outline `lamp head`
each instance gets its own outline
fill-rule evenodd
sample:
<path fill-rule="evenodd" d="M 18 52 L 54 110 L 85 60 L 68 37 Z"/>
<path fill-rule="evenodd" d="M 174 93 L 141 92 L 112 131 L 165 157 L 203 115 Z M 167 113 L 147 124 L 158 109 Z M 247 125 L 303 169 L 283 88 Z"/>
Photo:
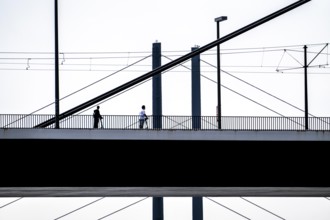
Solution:
<path fill-rule="evenodd" d="M 215 22 L 219 22 L 227 20 L 227 16 L 222 16 L 215 18 Z"/>

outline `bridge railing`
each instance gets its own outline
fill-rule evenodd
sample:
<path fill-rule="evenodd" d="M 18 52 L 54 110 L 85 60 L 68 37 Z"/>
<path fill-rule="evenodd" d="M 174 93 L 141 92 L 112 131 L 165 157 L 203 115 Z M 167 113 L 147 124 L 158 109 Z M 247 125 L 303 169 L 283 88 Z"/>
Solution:
<path fill-rule="evenodd" d="M 305 117 L 282 117 L 248 116 L 221 116 L 221 130 L 305 130 Z M 143 129 L 162 130 L 217 130 L 218 128 L 217 116 L 202 116 L 198 117 L 188 116 L 174 116 L 164 115 L 162 116 L 149 116 L 149 118 L 144 125 Z M 35 126 L 45 121 L 54 117 L 54 115 L 40 115 L 6 114 L 4 115 L 0 115 L 0 128 L 35 128 Z M 99 129 L 117 129 L 130 130 L 139 129 L 139 115 L 103 115 L 103 119 L 99 122 Z M 60 121 L 60 129 L 93 129 L 93 116 L 89 115 L 72 115 Z M 330 130 L 330 117 L 311 117 L 307 119 L 309 124 L 308 130 Z M 54 124 L 52 124 L 45 129 L 54 128 Z"/>

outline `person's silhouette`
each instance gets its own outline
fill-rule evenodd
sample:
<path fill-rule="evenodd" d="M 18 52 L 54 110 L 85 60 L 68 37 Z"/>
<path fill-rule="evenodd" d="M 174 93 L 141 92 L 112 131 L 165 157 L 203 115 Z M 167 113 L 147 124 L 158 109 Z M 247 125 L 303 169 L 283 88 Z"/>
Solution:
<path fill-rule="evenodd" d="M 99 120 L 102 119 L 103 119 L 103 118 L 100 113 L 100 109 L 99 111 L 100 106 L 97 106 L 97 107 L 94 111 L 93 115 L 94 119 L 94 124 L 93 128 L 98 128 Z"/>
<path fill-rule="evenodd" d="M 145 112 L 145 105 L 142 105 L 142 109 L 139 114 L 139 128 L 142 129 L 144 124 L 144 123 L 148 118 Z"/>

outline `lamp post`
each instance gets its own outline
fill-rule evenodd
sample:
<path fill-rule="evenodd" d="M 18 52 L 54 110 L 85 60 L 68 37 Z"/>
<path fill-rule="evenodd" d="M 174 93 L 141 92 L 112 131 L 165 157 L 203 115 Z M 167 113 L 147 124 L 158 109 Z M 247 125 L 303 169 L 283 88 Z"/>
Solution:
<path fill-rule="evenodd" d="M 217 47 L 217 109 L 217 113 L 218 129 L 221 129 L 221 91 L 220 86 L 221 88 L 220 74 L 221 70 L 220 65 L 220 44 L 218 44 Z M 217 39 L 221 38 L 220 37 L 220 27 L 219 23 L 222 21 L 223 21 L 227 20 L 227 16 L 221 16 L 214 19 L 217 24 Z"/>
<path fill-rule="evenodd" d="M 55 57 L 55 128 L 58 129 L 59 129 L 59 109 L 60 111 L 59 104 L 59 60 L 58 56 L 59 52 L 58 37 L 58 0 L 55 0 L 55 11 L 54 13 L 55 17 L 54 21 L 55 19 Z"/>

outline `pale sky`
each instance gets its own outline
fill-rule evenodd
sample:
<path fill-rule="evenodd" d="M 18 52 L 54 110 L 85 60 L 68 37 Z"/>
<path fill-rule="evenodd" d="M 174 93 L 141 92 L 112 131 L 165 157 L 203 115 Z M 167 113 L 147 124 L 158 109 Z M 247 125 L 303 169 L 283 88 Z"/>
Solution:
<path fill-rule="evenodd" d="M 60 97 L 64 98 L 60 103 L 60 113 L 70 109 L 139 76 L 148 72 L 152 69 L 150 57 L 153 43 L 160 42 L 162 47 L 162 65 L 189 52 L 192 47 L 205 45 L 216 39 L 216 25 L 214 18 L 227 15 L 228 20 L 220 23 L 220 36 L 227 35 L 296 1 L 290 0 L 267 1 L 263 0 L 239 0 L 227 1 L 221 0 L 191 1 L 133 0 L 119 1 L 97 0 L 59 0 Z M 325 46 L 330 40 L 329 19 L 330 2 L 326 0 L 313 0 L 239 36 L 221 44 L 221 66 L 223 71 L 221 75 L 221 104 L 222 116 L 304 116 L 304 102 L 303 45 L 308 45 L 308 61 L 312 60 Z M 54 102 L 55 97 L 54 66 L 54 0 L 1 0 L 0 5 L 0 27 L 3 33 L 0 37 L 0 92 L 1 114 L 25 114 L 34 112 L 38 114 L 55 114 L 54 105 L 38 110 Z M 191 64 L 188 62 L 162 75 L 163 92 L 163 115 L 191 115 Z M 330 116 L 330 107 L 327 101 L 329 92 L 329 51 L 327 46 L 315 59 L 308 70 L 309 74 L 308 80 L 309 113 L 318 116 Z M 151 80 L 101 104 L 102 115 L 136 115 L 144 103 L 147 114 L 152 114 Z M 201 55 L 201 101 L 202 116 L 215 116 L 217 103 L 216 64 L 216 48 Z M 144 60 L 123 71 L 118 71 L 144 58 Z M 92 107 L 81 114 L 92 114 Z M 300 68 L 279 72 L 276 69 Z M 85 87 L 82 91 L 74 93 Z M 290 103 L 293 107 L 284 102 Z"/>
<path fill-rule="evenodd" d="M 57 219 L 70 220 L 93 220 L 101 219 L 124 220 L 130 219 L 141 220 L 152 220 L 152 197 L 132 197 L 122 198 L 118 197 L 60 198 L 47 198 L 0 198 L 0 219 L 5 220 L 53 220 Z M 203 216 L 204 220 L 215 220 L 220 219 L 239 220 L 243 219 L 264 220 L 274 220 L 278 219 L 295 220 L 328 220 L 330 216 L 330 198 L 318 197 L 299 198 L 295 197 L 203 197 Z M 164 197 L 164 220 L 192 220 L 192 197 Z"/>
<path fill-rule="evenodd" d="M 202 0 L 123 0 L 119 1 L 101 0 L 59 0 L 60 97 L 64 97 L 103 78 L 102 82 L 96 84 L 61 101 L 59 110 L 62 112 L 150 71 L 152 67 L 150 57 L 153 43 L 160 42 L 163 50 L 162 64 L 187 53 L 196 45 L 203 46 L 216 39 L 216 24 L 213 19 L 220 16 L 227 16 L 228 20 L 220 23 L 220 35 L 224 36 L 280 9 L 296 1 L 293 0 Z M 300 67 L 303 62 L 303 45 L 308 45 L 308 58 L 310 62 L 330 41 L 330 0 L 313 0 L 237 37 L 221 45 L 222 78 L 222 115 L 257 116 L 278 116 L 274 111 L 287 116 L 304 116 L 303 112 L 286 105 L 271 97 L 232 77 L 229 73 L 302 109 L 304 109 L 303 69 L 276 72 L 277 69 Z M 0 0 L 0 11 L 0 114 L 28 114 L 54 102 L 54 0 Z M 35 220 L 54 219 L 98 198 L 23 198 L 13 204 L 0 208 L 0 219 L 9 220 L 31 219 Z M 286 219 L 298 220 L 330 220 L 330 201 L 325 198 L 250 198 L 256 203 L 267 208 Z M 162 76 L 163 84 L 163 115 L 191 115 L 191 100 L 190 63 L 186 62 L 184 67 L 178 67 Z M 313 62 L 318 68 L 309 68 L 309 112 L 317 116 L 330 116 L 329 96 L 330 90 L 329 51 L 327 46 Z M 101 114 L 106 115 L 137 115 L 142 104 L 146 105 L 147 114 L 151 114 L 152 110 L 151 81 L 101 104 Z M 68 216 L 62 219 L 97 219 L 142 198 L 106 198 L 92 206 Z M 191 220 L 191 198 L 165 198 L 165 219 Z M 250 205 L 239 198 L 214 198 L 219 202 L 253 219 L 275 219 L 278 218 Z M 217 103 L 216 83 L 202 77 L 202 115 L 214 117 Z M 135 206 L 112 216 L 111 219 L 151 219 L 151 197 Z M 204 219 L 244 219 L 208 200 L 204 199 Z M 216 81 L 216 48 L 202 55 L 202 75 Z M 52 105 L 35 114 L 54 114 L 56 108 Z M 114 74 L 119 70 L 143 58 L 147 58 L 126 71 Z M 18 198 L 0 198 L 0 207 L 14 200 Z M 275 110 L 271 111 L 256 104 L 256 102 Z M 246 96 L 255 101 L 252 102 L 236 93 Z M 92 114 L 91 109 L 81 114 Z"/>

